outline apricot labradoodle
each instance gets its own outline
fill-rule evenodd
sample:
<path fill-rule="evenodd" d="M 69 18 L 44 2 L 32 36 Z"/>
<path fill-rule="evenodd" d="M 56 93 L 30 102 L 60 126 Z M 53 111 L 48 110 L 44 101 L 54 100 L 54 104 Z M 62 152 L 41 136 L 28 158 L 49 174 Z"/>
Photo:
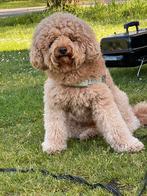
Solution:
<path fill-rule="evenodd" d="M 133 132 L 141 126 L 141 124 L 147 124 L 147 103 L 145 102 L 140 103 L 133 108 L 129 103 L 127 95 L 115 85 L 108 70 L 105 66 L 105 63 L 101 53 L 100 47 L 92 30 L 85 22 L 70 14 L 66 13 L 56 13 L 44 19 L 43 19 L 37 27 L 34 35 L 30 54 L 30 58 L 32 65 L 39 69 L 46 70 L 48 77 L 44 89 L 44 120 L 45 134 L 44 141 L 42 145 L 44 151 L 50 154 L 64 150 L 67 148 L 67 139 L 73 137 L 80 138 L 81 140 L 98 135 L 102 135 L 107 142 L 117 152 L 129 151 L 133 152 L 142 150 L 145 146 L 138 139 L 133 136 Z"/>

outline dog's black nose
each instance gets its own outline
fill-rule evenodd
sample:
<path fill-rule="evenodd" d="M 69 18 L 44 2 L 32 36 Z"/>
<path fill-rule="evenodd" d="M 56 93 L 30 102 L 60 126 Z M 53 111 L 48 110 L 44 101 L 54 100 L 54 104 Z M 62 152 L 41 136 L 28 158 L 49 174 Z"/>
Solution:
<path fill-rule="evenodd" d="M 63 47 L 59 48 L 59 53 L 63 55 L 65 55 L 67 52 L 67 48 Z"/>

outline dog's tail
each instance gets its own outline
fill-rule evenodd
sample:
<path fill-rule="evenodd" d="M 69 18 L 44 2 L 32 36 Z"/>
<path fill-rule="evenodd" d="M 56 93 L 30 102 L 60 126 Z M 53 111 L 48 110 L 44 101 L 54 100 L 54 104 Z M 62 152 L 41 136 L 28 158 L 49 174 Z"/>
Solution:
<path fill-rule="evenodd" d="M 141 124 L 147 126 L 147 102 L 143 101 L 145 102 L 141 102 L 135 105 L 133 108 L 135 114 L 138 118 L 140 120 Z"/>

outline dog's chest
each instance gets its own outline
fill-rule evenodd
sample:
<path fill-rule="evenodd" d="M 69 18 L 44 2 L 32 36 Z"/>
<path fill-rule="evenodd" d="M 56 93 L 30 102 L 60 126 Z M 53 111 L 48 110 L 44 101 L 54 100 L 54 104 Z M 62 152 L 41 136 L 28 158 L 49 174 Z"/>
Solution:
<path fill-rule="evenodd" d="M 91 101 L 89 94 L 86 90 L 87 89 L 78 89 L 77 91 L 73 91 L 73 93 L 71 89 L 70 99 L 69 97 L 68 104 L 66 106 L 66 111 L 74 120 L 82 122 L 86 122 L 86 121 L 91 119 L 92 118 L 92 114 Z"/>
<path fill-rule="evenodd" d="M 92 111 L 91 107 L 87 107 L 84 105 L 79 105 L 77 104 L 76 106 L 70 105 L 72 106 L 68 107 L 66 111 L 69 116 L 70 114 L 70 117 L 79 122 L 86 122 L 88 121 L 86 120 L 91 121 L 92 117 Z"/>
<path fill-rule="evenodd" d="M 92 118 L 92 108 L 91 104 L 92 102 L 90 94 L 87 90 L 87 89 L 82 88 L 80 89 L 68 88 L 64 88 L 62 89 L 58 89 L 58 92 L 56 89 L 56 94 L 52 92 L 51 94 L 54 95 L 53 100 L 55 106 L 59 106 L 68 114 L 76 120 L 79 121 L 88 121 L 86 120 Z"/>

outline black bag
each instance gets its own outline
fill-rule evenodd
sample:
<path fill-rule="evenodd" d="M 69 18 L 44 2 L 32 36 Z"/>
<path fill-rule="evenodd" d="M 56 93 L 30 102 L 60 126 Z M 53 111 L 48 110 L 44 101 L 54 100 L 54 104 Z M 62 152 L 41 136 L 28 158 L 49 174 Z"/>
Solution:
<path fill-rule="evenodd" d="M 119 34 L 114 33 L 114 35 L 108 37 L 102 38 L 101 43 L 101 48 L 106 64 L 106 66 L 111 67 L 130 67 L 139 66 L 140 64 L 140 69 L 143 64 L 147 62 L 147 28 L 145 29 L 138 29 L 139 23 L 138 21 L 134 21 L 123 25 L 127 32 Z M 135 26 L 137 31 L 133 32 L 129 32 L 129 27 L 132 27 L 130 26 Z"/>

